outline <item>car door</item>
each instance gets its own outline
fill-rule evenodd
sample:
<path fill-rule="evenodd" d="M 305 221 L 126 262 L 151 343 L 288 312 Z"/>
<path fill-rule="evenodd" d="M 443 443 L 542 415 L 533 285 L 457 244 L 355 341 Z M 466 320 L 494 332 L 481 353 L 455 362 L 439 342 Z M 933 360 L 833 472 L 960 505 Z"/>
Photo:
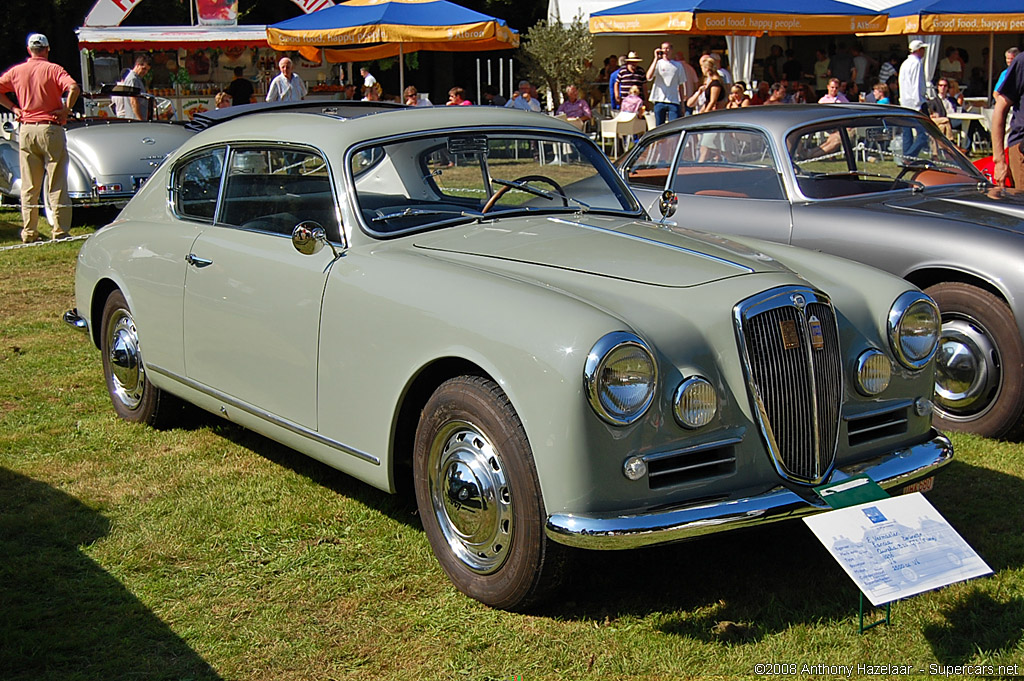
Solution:
<path fill-rule="evenodd" d="M 628 183 L 654 219 L 659 219 L 658 199 L 665 188 L 673 190 L 678 197 L 678 210 L 666 223 L 717 233 L 745 235 L 788 243 L 791 231 L 791 212 L 775 158 L 766 137 L 757 130 L 701 129 L 684 132 L 681 141 L 678 134 L 652 139 L 628 161 L 624 171 Z M 670 149 L 674 150 L 671 165 L 673 172 L 669 173 L 664 162 Z"/>
<path fill-rule="evenodd" d="M 185 362 L 188 378 L 247 405 L 257 412 L 264 412 L 316 430 L 316 382 L 321 301 L 333 258 L 329 248 L 313 256 L 299 254 L 289 238 L 295 225 L 306 220 L 320 223 L 333 240 L 339 237 L 338 209 L 326 160 L 314 150 L 277 145 L 254 145 L 230 148 L 216 222 L 198 236 L 188 257 L 184 310 Z"/>

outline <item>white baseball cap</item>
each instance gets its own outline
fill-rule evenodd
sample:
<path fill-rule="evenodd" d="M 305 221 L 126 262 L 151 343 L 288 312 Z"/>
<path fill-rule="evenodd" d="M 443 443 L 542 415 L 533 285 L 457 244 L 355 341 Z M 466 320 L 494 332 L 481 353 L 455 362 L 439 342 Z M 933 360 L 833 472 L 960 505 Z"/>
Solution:
<path fill-rule="evenodd" d="M 49 43 L 47 37 L 39 32 L 29 35 L 27 43 L 28 47 L 49 47 Z"/>
<path fill-rule="evenodd" d="M 920 40 L 916 39 L 909 43 L 909 52 L 915 52 L 923 48 L 927 48 L 927 44 Z"/>

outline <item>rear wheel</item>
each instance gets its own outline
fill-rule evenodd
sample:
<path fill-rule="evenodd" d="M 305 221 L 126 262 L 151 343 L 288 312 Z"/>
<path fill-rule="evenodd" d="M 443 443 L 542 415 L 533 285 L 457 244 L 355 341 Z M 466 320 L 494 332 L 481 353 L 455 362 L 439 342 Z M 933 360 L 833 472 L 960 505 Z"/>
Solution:
<path fill-rule="evenodd" d="M 460 591 L 492 607 L 519 611 L 537 602 L 558 585 L 563 569 L 565 549 L 547 539 L 544 530 L 546 515 L 532 453 L 524 428 L 506 395 L 494 382 L 480 377 L 464 376 L 443 383 L 427 402 L 417 428 L 414 450 L 414 480 L 418 510 L 431 547 L 446 574 Z"/>
<path fill-rule="evenodd" d="M 180 401 L 151 384 L 147 376 L 137 331 L 132 314 L 121 291 L 116 290 L 108 296 L 103 309 L 101 325 L 101 349 L 105 382 L 116 413 L 125 420 L 161 427 L 169 424 L 180 407 Z"/>
<path fill-rule="evenodd" d="M 942 429 L 971 432 L 994 438 L 1016 438 L 1024 432 L 1024 344 L 1010 308 L 998 297 L 978 287 L 958 282 L 943 282 L 925 290 L 937 303 L 942 315 L 942 333 L 936 358 L 936 426 Z"/>

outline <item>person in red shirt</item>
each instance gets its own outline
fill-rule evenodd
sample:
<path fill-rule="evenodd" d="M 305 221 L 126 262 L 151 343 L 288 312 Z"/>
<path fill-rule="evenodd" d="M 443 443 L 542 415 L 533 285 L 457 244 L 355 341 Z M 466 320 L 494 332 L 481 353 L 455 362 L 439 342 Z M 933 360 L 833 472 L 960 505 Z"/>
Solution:
<path fill-rule="evenodd" d="M 12 110 L 20 123 L 19 134 L 21 184 L 22 240 L 27 244 L 41 239 L 37 230 L 40 196 L 44 175 L 47 181 L 47 195 L 54 210 L 56 224 L 52 225 L 52 239 L 67 238 L 71 220 L 71 206 L 67 188 L 68 158 L 64 125 L 80 92 L 79 86 L 63 67 L 49 61 L 49 43 L 45 35 L 36 33 L 29 36 L 27 46 L 30 57 L 24 62 L 9 69 L 0 76 L 0 105 Z M 17 104 L 8 96 L 14 93 Z"/>

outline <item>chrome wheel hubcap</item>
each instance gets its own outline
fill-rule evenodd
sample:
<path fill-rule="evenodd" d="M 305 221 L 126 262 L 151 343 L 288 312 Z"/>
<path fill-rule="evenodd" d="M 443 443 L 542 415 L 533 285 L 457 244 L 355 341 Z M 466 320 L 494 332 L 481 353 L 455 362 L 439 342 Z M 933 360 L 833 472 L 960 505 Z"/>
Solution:
<path fill-rule="evenodd" d="M 437 435 L 431 447 L 429 462 L 429 480 L 432 508 L 439 527 L 454 555 L 472 571 L 482 574 L 492 573 L 501 567 L 508 555 L 512 538 L 513 502 L 500 455 L 478 428 L 464 422 L 447 423 Z"/>
<path fill-rule="evenodd" d="M 127 311 L 119 310 L 112 318 L 108 335 L 109 361 L 114 395 L 127 408 L 133 410 L 138 407 L 144 395 L 145 381 L 145 371 L 142 363 L 137 334 L 133 319 Z"/>
<path fill-rule="evenodd" d="M 953 319 L 943 322 L 942 333 L 936 357 L 936 404 L 943 417 L 955 421 L 973 420 L 989 409 L 996 399 L 1000 380 L 998 351 L 982 327 L 965 319 Z"/>

